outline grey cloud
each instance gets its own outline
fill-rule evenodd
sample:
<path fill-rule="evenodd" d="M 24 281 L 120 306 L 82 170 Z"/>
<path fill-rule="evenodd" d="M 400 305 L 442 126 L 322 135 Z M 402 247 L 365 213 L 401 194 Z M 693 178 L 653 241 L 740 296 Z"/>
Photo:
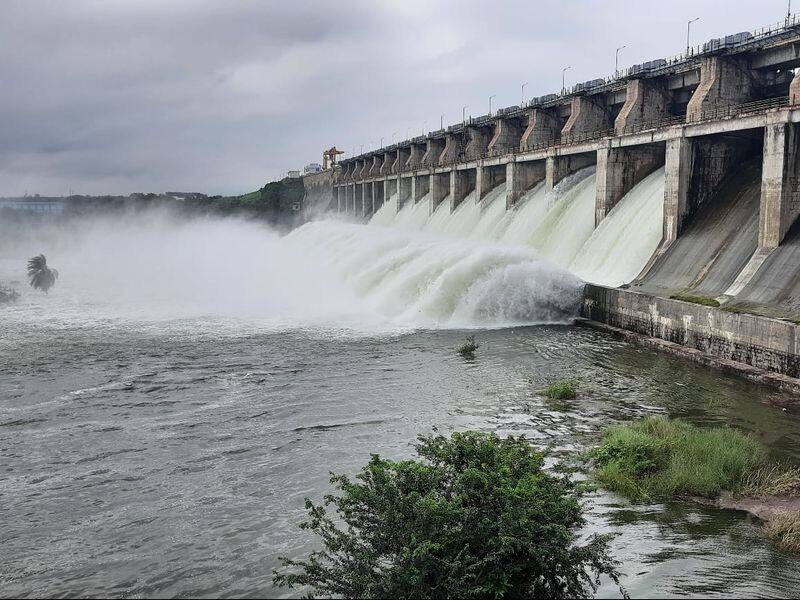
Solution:
<path fill-rule="evenodd" d="M 318 160 L 322 149 L 336 143 L 348 152 L 370 145 L 437 127 L 441 112 L 449 123 L 460 119 L 461 107 L 467 103 L 473 115 L 487 112 L 489 94 L 496 94 L 495 107 L 518 103 L 523 80 L 530 96 L 556 90 L 562 66 L 571 65 L 572 82 L 605 75 L 613 69 L 613 48 L 625 42 L 629 47 L 623 55 L 625 65 L 681 51 L 686 17 L 703 16 L 695 32 L 699 40 L 780 20 L 783 2 L 730 5 L 708 0 L 671 2 L 440 2 L 348 2 L 342 3 L 209 0 L 152 1 L 22 0 L 0 3 L 0 194 L 86 192 L 109 193 L 180 188 L 218 193 L 238 193 L 254 189 L 288 169 Z"/>

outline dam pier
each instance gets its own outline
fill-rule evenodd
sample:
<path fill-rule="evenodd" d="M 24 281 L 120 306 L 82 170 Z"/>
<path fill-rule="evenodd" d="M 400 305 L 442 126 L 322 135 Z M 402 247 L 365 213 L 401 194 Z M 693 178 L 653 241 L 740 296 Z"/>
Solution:
<path fill-rule="evenodd" d="M 342 161 L 330 174 L 329 210 L 367 220 L 392 199 L 398 212 L 411 204 L 430 215 L 441 209 L 454 213 L 464 201 L 483 206 L 493 189 L 504 186 L 506 211 L 514 211 L 537 188 L 549 194 L 570 176 L 590 168 L 594 171 L 594 228 L 598 230 L 620 202 L 648 177 L 663 169 L 663 196 L 659 198 L 660 240 L 635 276 L 611 285 L 588 277 L 582 313 L 589 319 L 677 343 L 768 371 L 800 378 L 800 224 L 800 69 L 800 20 L 792 16 L 774 26 L 713 39 L 678 56 L 635 65 L 606 78 L 582 82 L 558 93 L 537 97 L 522 106 L 512 106 Z M 632 225 L 621 234 L 632 239 L 638 234 Z"/>

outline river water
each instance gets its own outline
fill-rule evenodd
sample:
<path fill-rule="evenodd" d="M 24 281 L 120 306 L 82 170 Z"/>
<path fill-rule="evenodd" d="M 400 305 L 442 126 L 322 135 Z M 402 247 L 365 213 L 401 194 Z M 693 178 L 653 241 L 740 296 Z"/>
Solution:
<path fill-rule="evenodd" d="M 396 294 L 409 296 L 410 280 L 422 287 L 419 270 L 401 282 L 347 265 L 349 276 L 325 263 L 309 247 L 323 247 L 326 257 L 348 255 L 356 264 L 368 260 L 348 245 L 373 234 L 350 224 L 317 225 L 282 239 L 254 225 L 232 221 L 177 223 L 171 219 L 132 217 L 125 222 L 102 220 L 56 228 L 16 228 L 0 244 L 0 281 L 21 291 L 19 302 L 0 307 L 0 591 L 3 596 L 256 596 L 293 595 L 271 587 L 271 573 L 280 556 L 301 557 L 315 542 L 299 529 L 304 496 L 319 499 L 329 488 L 329 471 L 353 473 L 375 452 L 390 457 L 407 457 L 417 433 L 471 429 L 521 434 L 559 454 L 590 446 L 604 425 L 649 414 L 666 414 L 703 424 L 728 424 L 755 433 L 778 459 L 800 461 L 800 419 L 784 394 L 570 324 L 571 279 L 507 250 L 484 249 L 484 259 L 500 261 L 505 277 L 484 278 L 465 287 L 472 301 L 463 306 L 443 292 L 419 292 L 402 307 L 367 286 L 393 284 Z M 757 521 L 742 514 L 687 504 L 633 505 L 613 494 L 598 492 L 588 498 L 589 531 L 614 532 L 613 552 L 622 563 L 623 583 L 633 597 L 705 596 L 771 597 L 793 595 L 800 585 L 800 560 L 765 541 Z M 24 288 L 24 259 L 41 251 L 61 273 L 58 285 L 46 296 Z M 453 286 L 468 278 L 462 246 L 431 246 L 431 239 L 416 237 L 417 257 L 441 250 Z M 492 294 L 513 292 L 519 269 L 545 289 L 531 305 L 510 307 Z M 538 393 L 550 380 L 573 376 L 581 381 L 579 399 L 553 404 Z M 465 360 L 454 351 L 470 330 L 481 344 L 475 360 Z M 381 232 L 382 255 L 398 251 L 395 233 Z M 525 315 L 540 315 L 547 324 L 521 325 Z M 614 586 L 603 585 L 600 596 L 617 596 Z"/>

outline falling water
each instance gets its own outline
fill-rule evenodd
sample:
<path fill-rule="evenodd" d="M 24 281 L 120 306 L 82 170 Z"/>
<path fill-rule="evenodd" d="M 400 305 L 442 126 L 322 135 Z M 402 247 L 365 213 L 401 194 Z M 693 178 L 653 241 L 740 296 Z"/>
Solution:
<path fill-rule="evenodd" d="M 591 282 L 612 286 L 617 286 L 631 281 L 638 275 L 655 251 L 661 239 L 663 227 L 664 167 L 652 173 L 639 183 L 614 207 L 593 232 L 569 267 L 570 271 Z"/>

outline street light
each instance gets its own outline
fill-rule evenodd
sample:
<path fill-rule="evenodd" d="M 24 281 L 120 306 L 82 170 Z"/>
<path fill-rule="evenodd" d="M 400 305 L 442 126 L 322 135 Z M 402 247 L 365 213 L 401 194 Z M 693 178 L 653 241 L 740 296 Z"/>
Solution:
<path fill-rule="evenodd" d="M 492 114 L 492 99 L 497 96 L 495 95 L 490 95 L 489 98 L 489 116 L 493 115 Z"/>
<path fill-rule="evenodd" d="M 525 103 L 525 96 L 524 92 L 525 88 L 528 84 L 528 82 L 526 82 L 522 84 L 521 89 L 521 105 L 524 105 Z"/>
<path fill-rule="evenodd" d="M 616 50 L 615 61 L 615 75 L 617 75 L 619 71 L 618 66 L 619 58 L 619 54 L 621 50 L 626 48 L 628 46 L 624 45 L 620 47 L 619 46 Z"/>
<path fill-rule="evenodd" d="M 445 115 L 443 114 L 441 114 L 440 117 L 440 130 L 442 130 L 444 129 L 443 124 L 443 119 Z"/>
<path fill-rule="evenodd" d="M 423 121 L 422 131 L 421 135 L 425 135 L 426 126 L 427 124 L 427 120 Z"/>
<path fill-rule="evenodd" d="M 380 140 L 380 148 L 383 148 L 383 139 L 385 138 L 381 137 Z"/>
<path fill-rule="evenodd" d="M 687 23 L 687 36 L 686 49 L 688 55 L 690 48 L 690 30 L 691 24 L 701 19 L 700 18 L 700 17 L 689 20 Z"/>
<path fill-rule="evenodd" d="M 465 123 L 466 121 L 466 115 L 465 117 L 466 110 L 469 106 L 470 105 L 466 105 L 462 107 L 462 122 Z"/>
<path fill-rule="evenodd" d="M 791 17 L 791 0 L 788 0 L 788 4 L 786 20 L 786 24 L 788 27 Z"/>
<path fill-rule="evenodd" d="M 572 67 L 571 66 L 567 66 L 562 69 L 562 94 L 566 91 L 565 84 L 565 73 L 566 71 L 571 69 Z"/>

